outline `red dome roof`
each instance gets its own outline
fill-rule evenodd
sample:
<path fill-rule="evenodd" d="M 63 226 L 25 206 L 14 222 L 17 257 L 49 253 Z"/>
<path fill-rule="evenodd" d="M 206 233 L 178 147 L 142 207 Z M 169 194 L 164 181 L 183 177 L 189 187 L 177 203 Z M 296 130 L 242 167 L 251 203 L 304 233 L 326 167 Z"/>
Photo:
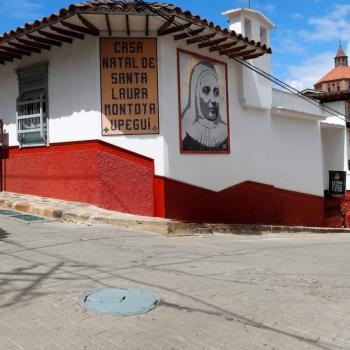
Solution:
<path fill-rule="evenodd" d="M 322 83 L 332 82 L 333 81 L 338 80 L 349 79 L 350 81 L 350 67 L 346 66 L 338 66 L 332 70 L 319 80 L 315 85 L 316 86 Z"/>
<path fill-rule="evenodd" d="M 350 68 L 348 65 L 348 57 L 344 51 L 340 41 L 340 44 L 336 55 L 334 59 L 335 59 L 335 68 L 333 69 L 324 76 L 314 85 L 315 89 L 319 89 L 322 88 L 322 83 L 332 83 L 336 81 L 346 80 L 350 80 Z"/>

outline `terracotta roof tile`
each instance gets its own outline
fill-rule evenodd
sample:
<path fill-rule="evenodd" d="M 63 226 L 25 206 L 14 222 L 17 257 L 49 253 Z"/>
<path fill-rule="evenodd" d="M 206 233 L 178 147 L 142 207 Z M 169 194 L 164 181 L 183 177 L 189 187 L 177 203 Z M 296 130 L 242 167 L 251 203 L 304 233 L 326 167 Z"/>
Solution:
<path fill-rule="evenodd" d="M 334 80 L 350 79 L 350 67 L 346 66 L 338 66 L 332 70 L 319 80 L 315 85 L 316 86 L 322 83 L 336 81 Z"/>
<path fill-rule="evenodd" d="M 339 48 L 337 52 L 336 57 L 347 57 L 347 56 L 344 51 L 342 47 L 343 46 L 339 46 Z"/>
<path fill-rule="evenodd" d="M 4 42 L 15 37 L 24 35 L 29 32 L 31 32 L 37 28 L 50 25 L 73 16 L 79 13 L 98 13 L 99 11 L 120 12 L 136 11 L 137 12 L 144 12 L 145 8 L 142 4 L 135 2 L 129 2 L 113 0 L 96 0 L 94 1 L 88 1 L 77 4 L 73 4 L 66 8 L 61 9 L 59 12 L 31 23 L 26 23 L 24 26 L 3 34 L 0 38 L 0 45 Z M 242 40 L 261 49 L 262 50 L 261 54 L 267 53 L 271 53 L 271 49 L 260 43 L 242 37 L 242 35 L 221 27 L 197 15 L 193 14 L 189 11 L 184 11 L 178 7 L 167 3 L 159 2 L 148 2 L 147 4 L 155 10 L 162 10 L 169 15 L 177 15 L 183 19 L 191 21 L 195 24 L 207 27 L 207 28 L 221 33 L 225 35 L 229 35 L 237 39 Z"/>

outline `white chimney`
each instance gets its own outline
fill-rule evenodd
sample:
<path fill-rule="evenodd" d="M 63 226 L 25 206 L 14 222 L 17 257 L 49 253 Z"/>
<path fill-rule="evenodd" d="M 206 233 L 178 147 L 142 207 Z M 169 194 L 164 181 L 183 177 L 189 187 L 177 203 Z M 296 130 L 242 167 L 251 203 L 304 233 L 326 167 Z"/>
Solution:
<path fill-rule="evenodd" d="M 250 108 L 267 110 L 271 109 L 272 101 L 272 83 L 264 77 L 258 74 L 252 70 L 242 65 L 238 65 L 237 70 L 238 78 L 237 82 L 238 86 L 239 98 L 242 106 L 246 109 Z M 260 11 L 244 8 L 238 8 L 222 13 L 229 18 L 229 28 L 239 34 L 263 45 L 270 47 L 270 30 L 275 28 L 275 25 L 265 16 Z M 253 65 L 266 72 L 271 73 L 271 54 L 264 54 L 263 56 L 249 60 Z"/>
<path fill-rule="evenodd" d="M 222 14 L 229 17 L 229 28 L 234 31 L 238 34 L 242 34 L 243 36 L 255 41 L 256 42 L 260 42 L 270 48 L 270 30 L 276 28 L 275 24 L 259 11 L 248 8 L 236 8 L 238 9 L 228 10 Z"/>

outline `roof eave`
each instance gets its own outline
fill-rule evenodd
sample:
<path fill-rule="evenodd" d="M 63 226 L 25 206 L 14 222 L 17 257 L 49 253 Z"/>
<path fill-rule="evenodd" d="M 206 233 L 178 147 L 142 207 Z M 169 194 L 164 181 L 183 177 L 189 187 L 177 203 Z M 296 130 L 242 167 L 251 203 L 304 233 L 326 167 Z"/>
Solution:
<path fill-rule="evenodd" d="M 69 19 L 77 16 L 82 22 L 82 26 L 89 21 L 84 20 L 83 15 L 99 15 L 103 14 L 118 15 L 132 15 L 134 14 L 146 16 L 151 15 L 156 17 L 158 13 L 161 18 L 163 12 L 166 16 L 164 22 L 166 22 L 168 17 L 169 28 L 175 27 L 181 28 L 178 24 L 169 21 L 174 15 L 180 20 L 188 23 L 204 30 L 212 32 L 219 36 L 235 42 L 240 41 L 249 49 L 255 49 L 255 52 L 246 56 L 242 56 L 243 60 L 257 57 L 271 53 L 271 49 L 254 41 L 237 34 L 233 31 L 221 27 L 198 16 L 193 15 L 189 12 L 185 12 L 178 8 L 161 3 L 151 3 L 155 10 L 144 8 L 146 7 L 131 6 L 127 3 L 109 3 L 96 3 L 90 7 L 84 2 L 82 6 L 76 5 L 72 5 L 67 9 L 63 9 L 58 13 L 26 25 L 3 35 L 0 39 L 0 46 L 6 47 L 9 50 L 7 43 L 14 40 L 18 40 L 23 37 L 39 31 L 39 35 L 43 33 L 47 35 L 46 28 L 50 30 L 53 25 L 60 23 L 65 24 L 69 23 Z M 214 47 L 213 51 L 217 50 L 217 46 L 214 39 L 213 41 L 208 40 L 202 47 Z M 230 54 L 226 51 L 220 49 L 220 53 L 226 54 L 229 58 L 236 57 L 241 58 L 236 54 Z M 190 38 L 186 31 L 182 31 L 183 35 L 181 35 L 183 39 Z M 102 30 L 95 27 L 95 32 L 87 33 L 94 35 Z M 2 57 L 10 54 L 2 52 Z M 245 50 L 241 50 L 243 55 Z M 188 29 L 193 31 L 194 28 Z"/>

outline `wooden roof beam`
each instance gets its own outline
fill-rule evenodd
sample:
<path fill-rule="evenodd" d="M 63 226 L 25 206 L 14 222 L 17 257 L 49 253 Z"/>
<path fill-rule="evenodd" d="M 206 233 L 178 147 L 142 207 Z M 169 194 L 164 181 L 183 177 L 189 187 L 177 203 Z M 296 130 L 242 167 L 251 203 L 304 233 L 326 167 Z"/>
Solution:
<path fill-rule="evenodd" d="M 130 36 L 130 28 L 129 15 L 126 15 L 126 27 L 127 35 Z"/>
<path fill-rule="evenodd" d="M 0 53 L 0 60 L 5 61 L 7 61 L 12 62 L 15 57 L 11 56 L 7 56 Z M 21 56 L 20 57 L 21 59 Z"/>
<path fill-rule="evenodd" d="M 225 37 L 223 38 L 222 38 L 215 40 L 210 41 L 201 43 L 197 46 L 200 48 L 203 48 L 215 45 L 217 45 L 227 40 L 229 38 Z"/>
<path fill-rule="evenodd" d="M 82 23 L 84 25 L 93 32 L 97 34 L 98 36 L 99 34 L 99 29 L 96 27 L 84 17 L 80 14 L 78 13 L 77 15 L 79 19 Z"/>
<path fill-rule="evenodd" d="M 235 47 L 237 48 L 230 49 L 220 52 L 220 55 L 226 55 L 224 54 L 230 55 L 232 52 L 232 54 L 236 53 L 240 51 L 242 51 L 246 48 L 247 48 L 248 45 L 242 45 L 244 46 Z"/>
<path fill-rule="evenodd" d="M 263 53 L 261 52 L 253 54 L 243 56 L 242 59 L 244 60 L 257 58 L 263 55 Z"/>
<path fill-rule="evenodd" d="M 0 56 L 0 61 L 4 62 L 3 64 L 5 64 L 5 62 L 14 62 L 13 61 L 13 59 L 7 59 Z"/>
<path fill-rule="evenodd" d="M 47 32 L 42 30 L 38 30 L 38 33 L 50 39 L 52 39 L 63 42 L 72 44 L 73 43 L 73 39 L 69 37 L 64 36 L 52 33 Z"/>
<path fill-rule="evenodd" d="M 237 42 L 233 42 L 221 45 L 217 45 L 209 48 L 210 52 L 219 51 L 225 50 L 230 48 L 236 45 L 240 41 L 235 41 Z"/>
<path fill-rule="evenodd" d="M 51 50 L 51 46 L 47 45 L 48 44 L 39 43 L 29 40 L 28 40 L 21 38 L 16 38 L 16 40 L 20 43 L 27 45 L 27 46 L 39 49 Z"/>
<path fill-rule="evenodd" d="M 216 36 L 217 35 L 216 31 L 215 33 L 211 33 L 206 35 L 203 35 L 200 37 L 189 39 L 187 40 L 187 44 L 189 45 L 204 41 L 204 40 L 208 40 Z"/>
<path fill-rule="evenodd" d="M 162 34 L 173 22 L 175 18 L 173 15 L 171 18 L 171 20 L 169 20 L 164 23 L 159 27 L 157 31 L 157 35 L 162 35 Z"/>
<path fill-rule="evenodd" d="M 191 30 L 187 32 L 180 34 L 174 36 L 174 40 L 179 40 L 194 36 L 195 36 L 201 33 L 205 30 L 205 28 L 201 28 L 196 30 Z"/>
<path fill-rule="evenodd" d="M 193 24 L 190 22 L 185 24 L 184 25 L 172 27 L 165 30 L 160 34 L 159 35 L 159 36 L 163 36 L 175 33 L 181 31 L 182 31 L 190 27 Z"/>
<path fill-rule="evenodd" d="M 149 15 L 146 15 L 146 20 L 145 31 L 145 35 L 148 36 L 149 36 Z"/>
<path fill-rule="evenodd" d="M 52 45 L 60 47 L 62 46 L 62 43 L 59 41 L 54 40 L 46 38 L 38 37 L 31 34 L 27 34 L 27 37 L 35 41 L 43 43 L 50 45 Z"/>
<path fill-rule="evenodd" d="M 75 31 L 86 34 L 97 36 L 99 36 L 99 31 L 98 33 L 94 31 L 93 31 L 88 28 L 81 26 L 70 23 L 69 22 L 61 21 L 60 23 L 66 27 L 74 31 Z"/>
<path fill-rule="evenodd" d="M 31 54 L 31 52 L 27 50 L 23 50 L 15 48 L 3 46 L 2 47 L 1 45 L 0 50 L 4 50 L 8 52 L 17 54 L 21 55 L 30 56 Z"/>
<path fill-rule="evenodd" d="M 11 60 L 15 58 L 20 59 L 22 58 L 22 56 L 17 54 L 12 54 L 4 51 L 0 51 L 0 57 L 8 59 L 12 59 Z"/>
<path fill-rule="evenodd" d="M 253 54 L 254 53 L 257 51 L 255 47 L 254 49 L 244 50 L 246 51 L 241 51 L 231 55 L 230 53 L 230 57 L 241 57 Z"/>
<path fill-rule="evenodd" d="M 112 36 L 112 32 L 110 22 L 109 15 L 107 14 L 105 14 L 106 24 L 109 36 Z"/>
<path fill-rule="evenodd" d="M 84 39 L 84 35 L 80 33 L 79 33 L 69 30 L 54 26 L 55 25 L 53 25 L 49 26 L 50 29 L 60 34 L 61 34 L 75 38 L 83 40 Z"/>
<path fill-rule="evenodd" d="M 7 42 L 8 44 L 12 46 L 20 49 L 25 50 L 36 53 L 40 53 L 41 51 L 41 50 L 35 47 L 30 46 L 22 44 L 9 41 L 10 42 Z"/>

